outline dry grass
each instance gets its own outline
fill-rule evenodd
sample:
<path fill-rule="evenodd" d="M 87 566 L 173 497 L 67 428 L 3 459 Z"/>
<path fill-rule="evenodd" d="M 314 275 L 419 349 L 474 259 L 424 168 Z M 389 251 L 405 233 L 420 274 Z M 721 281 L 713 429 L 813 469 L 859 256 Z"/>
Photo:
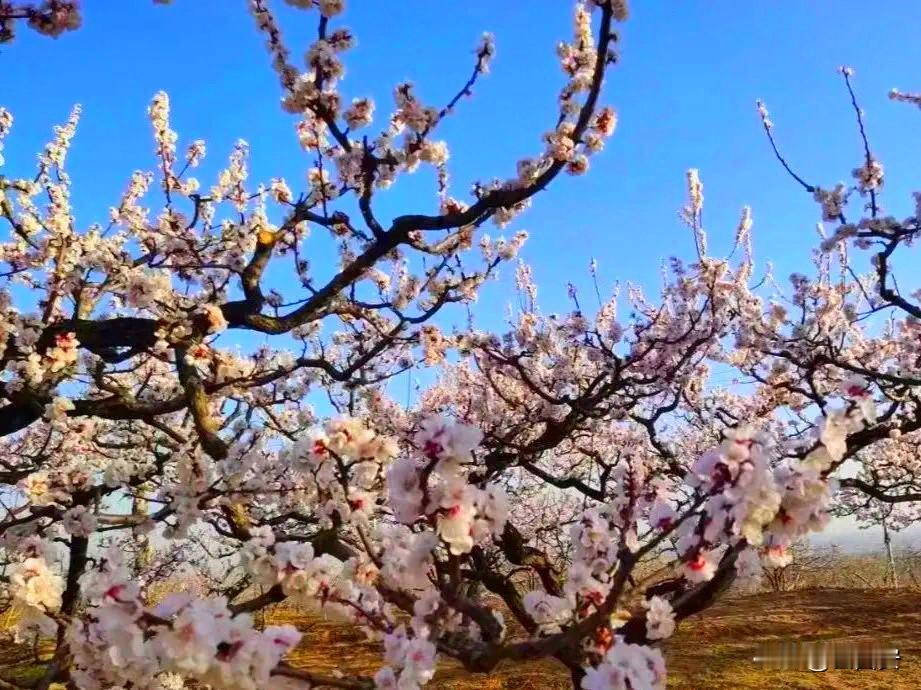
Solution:
<path fill-rule="evenodd" d="M 669 687 L 684 690 L 711 688 L 715 690 L 766 690 L 770 688 L 832 688 L 846 690 L 896 688 L 908 690 L 921 687 L 921 612 L 918 592 L 913 590 L 870 590 L 820 589 L 772 594 L 759 594 L 725 601 L 682 625 L 666 652 L 670 671 Z M 874 671 L 783 672 L 760 670 L 751 660 L 758 643 L 781 639 L 875 642 L 899 648 L 902 659 L 898 670 Z"/>
<path fill-rule="evenodd" d="M 772 690 L 776 688 L 838 688 L 849 690 L 881 688 L 921 689 L 921 608 L 916 590 L 849 590 L 835 589 L 752 595 L 723 601 L 708 611 L 683 623 L 665 650 L 669 669 L 669 687 L 678 690 Z M 899 670 L 876 671 L 780 672 L 761 670 L 751 660 L 760 642 L 792 638 L 801 640 L 876 641 L 899 648 L 902 658 Z M 372 673 L 380 663 L 379 646 L 366 641 L 358 630 L 281 609 L 272 615 L 272 622 L 293 623 L 305 632 L 305 642 L 295 652 L 291 662 L 306 668 L 357 673 Z M 430 687 L 445 690 L 555 690 L 569 687 L 567 674 L 552 661 L 537 665 L 504 665 L 488 676 L 472 676 L 453 664 L 445 664 Z"/>
<path fill-rule="evenodd" d="M 669 687 L 678 690 L 772 690 L 776 688 L 867 690 L 889 688 L 912 689 L 921 687 L 921 612 L 917 590 L 857 590 L 827 589 L 745 596 L 726 601 L 684 623 L 666 648 L 669 671 Z M 793 638 L 801 640 L 876 641 L 899 648 L 902 658 L 899 670 L 876 671 L 780 672 L 761 670 L 750 660 L 759 642 Z M 318 671 L 340 670 L 347 673 L 373 673 L 380 663 L 379 645 L 367 642 L 360 630 L 280 608 L 268 616 L 270 623 L 292 623 L 305 633 L 305 642 L 291 655 L 292 664 Z M 569 687 L 566 673 L 552 662 L 535 665 L 504 665 L 488 676 L 472 676 L 453 664 L 444 664 L 431 687 L 442 690 L 555 690 Z M 0 675 L 8 679 L 28 677 L 33 666 L 28 651 L 7 646 L 2 656 L 5 666 Z"/>

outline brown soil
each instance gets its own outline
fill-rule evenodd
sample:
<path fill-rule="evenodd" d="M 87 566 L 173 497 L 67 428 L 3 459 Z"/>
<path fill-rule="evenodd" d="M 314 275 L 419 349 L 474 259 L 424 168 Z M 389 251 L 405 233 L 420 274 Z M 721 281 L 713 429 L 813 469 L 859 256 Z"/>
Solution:
<path fill-rule="evenodd" d="M 913 590 L 860 590 L 828 589 L 745 596 L 723 601 L 706 612 L 685 621 L 665 648 L 669 673 L 668 687 L 678 690 L 772 690 L 776 688 L 864 690 L 899 688 L 907 690 L 921 687 L 921 594 Z M 829 671 L 820 673 L 804 671 L 766 671 L 752 662 L 758 643 L 780 639 L 805 641 L 872 642 L 899 648 L 901 659 L 898 670 Z M 319 672 L 338 669 L 346 673 L 372 674 L 380 665 L 379 644 L 368 642 L 358 629 L 281 608 L 268 615 L 269 624 L 293 623 L 306 634 L 303 642 L 289 659 L 293 665 Z M 430 687 L 434 690 L 556 690 L 570 687 L 566 672 L 552 661 L 525 665 L 507 664 L 488 675 L 470 675 L 454 663 L 444 663 Z M 0 679 L 27 682 L 38 671 L 31 651 L 0 641 Z"/>

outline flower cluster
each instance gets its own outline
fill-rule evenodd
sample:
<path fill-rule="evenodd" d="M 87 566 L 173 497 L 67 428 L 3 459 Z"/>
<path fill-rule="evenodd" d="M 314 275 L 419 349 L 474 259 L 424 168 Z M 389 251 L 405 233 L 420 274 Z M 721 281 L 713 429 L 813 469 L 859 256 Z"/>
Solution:
<path fill-rule="evenodd" d="M 582 690 L 655 690 L 665 688 L 666 675 L 664 659 L 659 649 L 629 643 L 616 636 L 614 642 L 604 656 L 600 664 L 587 670 L 581 684 Z"/>
<path fill-rule="evenodd" d="M 286 459 L 296 470 L 319 505 L 325 523 L 330 525 L 338 521 L 364 526 L 375 509 L 382 487 L 383 470 L 397 454 L 398 449 L 394 439 L 371 430 L 360 420 L 352 418 L 341 418 L 328 421 L 320 432 L 305 436 L 292 446 L 286 455 Z"/>
<path fill-rule="evenodd" d="M 76 30 L 81 26 L 82 20 L 78 0 L 43 0 L 40 4 L 32 3 L 17 4 L 11 0 L 5 0 L 0 5 L 0 43 L 12 41 L 14 37 L 14 21 L 19 18 L 26 19 L 28 26 L 40 34 L 56 38 L 66 31 Z"/>
<path fill-rule="evenodd" d="M 435 645 L 425 637 L 425 626 L 416 625 L 414 620 L 413 628 L 408 630 L 403 626 L 398 627 L 395 631 L 384 638 L 384 658 L 387 664 L 376 673 L 374 678 L 376 690 L 414 690 L 428 683 L 434 675 L 437 654 Z"/>
<path fill-rule="evenodd" d="M 83 586 L 88 598 L 89 607 L 85 615 L 74 619 L 67 632 L 67 640 L 74 657 L 73 676 L 79 687 L 89 689 L 127 686 L 159 690 L 164 674 L 174 673 L 227 689 L 250 690 L 272 687 L 271 674 L 285 654 L 299 642 L 300 635 L 292 626 L 271 626 L 260 632 L 253 627 L 251 618 L 245 614 L 234 615 L 223 598 L 197 599 L 188 594 L 172 594 L 155 607 L 144 607 L 141 593 L 116 553 L 110 553 L 98 569 L 91 570 L 83 577 Z"/>
<path fill-rule="evenodd" d="M 832 413 L 822 421 L 819 443 L 803 460 L 784 463 L 773 469 L 770 463 L 770 440 L 762 433 L 756 433 L 749 427 L 736 428 L 718 449 L 703 454 L 692 466 L 687 481 L 707 498 L 703 506 L 704 516 L 698 521 L 686 521 L 678 529 L 677 552 L 684 554 L 682 572 L 690 582 L 708 581 L 715 575 L 724 544 L 736 544 L 741 540 L 753 547 L 762 547 L 765 559 L 773 565 L 781 565 L 787 560 L 787 549 L 794 540 L 811 531 L 819 531 L 827 524 L 833 486 L 825 474 L 845 456 L 845 434 L 861 429 L 866 421 L 856 405 L 850 414 Z M 850 427 L 843 424 L 845 419 L 850 420 Z"/>
<path fill-rule="evenodd" d="M 49 615 L 57 612 L 62 604 L 62 595 L 64 591 L 64 582 L 61 576 L 51 571 L 43 554 L 39 553 L 34 556 L 26 558 L 13 566 L 9 577 L 10 591 L 17 614 L 16 629 L 18 637 L 26 637 L 35 635 L 50 636 L 57 632 L 57 624 Z"/>
<path fill-rule="evenodd" d="M 479 487 L 469 484 L 466 479 L 467 467 L 473 463 L 473 452 L 482 438 L 482 433 L 474 427 L 453 423 L 445 418 L 433 417 L 423 421 L 415 440 L 420 456 L 405 456 L 394 462 L 387 474 L 387 500 L 396 518 L 403 523 L 411 525 L 422 519 L 435 526 L 438 534 L 451 553 L 457 555 L 469 553 L 473 546 L 492 535 L 501 533 L 508 515 L 507 498 L 500 487 L 490 485 Z"/>

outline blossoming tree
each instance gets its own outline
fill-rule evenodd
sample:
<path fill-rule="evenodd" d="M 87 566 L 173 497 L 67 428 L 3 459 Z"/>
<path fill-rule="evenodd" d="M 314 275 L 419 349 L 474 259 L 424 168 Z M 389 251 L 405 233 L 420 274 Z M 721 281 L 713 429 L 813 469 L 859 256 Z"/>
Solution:
<path fill-rule="evenodd" d="M 64 32 L 76 29 L 80 26 L 81 20 L 78 1 L 74 0 L 45 0 L 39 4 L 28 2 L 19 2 L 15 0 L 0 0 L 0 43 L 5 43 L 13 40 L 15 22 L 24 20 L 30 28 L 44 35 L 56 37 Z"/>
<path fill-rule="evenodd" d="M 450 195 L 447 146 L 436 135 L 488 69 L 495 47 L 487 35 L 476 48 L 471 74 L 446 106 L 426 105 L 409 83 L 396 85 L 394 110 L 374 129 L 376 106 L 368 97 L 342 101 L 343 57 L 355 40 L 340 24 L 340 0 L 288 0 L 316 17 L 318 31 L 302 69 L 294 66 L 266 0 L 250 0 L 250 9 L 266 42 L 302 147 L 315 160 L 304 189 L 293 190 L 284 179 L 249 182 L 246 143 L 238 142 L 214 185 L 206 189 L 190 174 L 207 152 L 200 140 L 180 151 L 166 94 L 155 95 L 150 107 L 158 174 L 136 172 L 105 223 L 79 228 L 71 211 L 66 158 L 80 113 L 56 130 L 33 175 L 0 175 L 0 215 L 9 235 L 1 246 L 0 480 L 5 484 L 0 531 L 20 636 L 53 638 L 56 649 L 37 687 L 62 682 L 81 689 L 176 688 L 188 679 L 222 688 L 418 688 L 432 679 L 439 656 L 453 657 L 471 672 L 487 673 L 503 662 L 555 658 L 585 690 L 662 688 L 666 671 L 659 647 L 681 620 L 711 604 L 739 576 L 756 576 L 760 559 L 782 564 L 791 541 L 826 524 L 838 469 L 854 457 L 863 469 L 846 486 L 883 502 L 915 499 L 875 450 L 918 431 L 916 339 L 918 307 L 894 288 L 889 258 L 918 231 L 917 214 L 902 223 L 880 215 L 881 166 L 867 154 L 855 192 L 870 201 L 868 219 L 849 226 L 842 215 L 850 190 L 810 187 L 835 230 L 818 255 L 816 279 L 794 279 L 793 313 L 752 281 L 751 212 L 743 210 L 736 238 L 737 260 L 710 257 L 702 224 L 703 184 L 690 170 L 685 218 L 698 253 L 693 264 L 674 261 L 667 285 L 655 300 L 633 287 L 586 312 L 574 287 L 571 314 L 543 315 L 527 265 L 516 266 L 522 307 L 501 336 L 468 328 L 445 334 L 432 320 L 441 310 L 473 301 L 480 286 L 516 256 L 527 235 L 492 239 L 481 228 L 488 222 L 505 228 L 562 172 L 581 175 L 615 129 L 615 113 L 599 101 L 626 8 L 620 0 L 578 2 L 573 40 L 557 48 L 566 80 L 542 148 L 505 179 L 476 183 L 468 200 Z M 380 671 L 368 678 L 291 667 L 283 658 L 301 639 L 291 626 L 255 627 L 252 614 L 284 601 L 298 601 L 360 625 L 383 644 Z M 418 208 L 387 221 L 378 214 L 380 193 L 423 166 L 435 170 L 437 211 Z M 153 602 L 148 588 L 188 554 L 215 580 L 212 597 L 182 592 Z M 882 244 L 874 277 L 831 278 L 831 256 L 843 257 L 847 243 Z M 408 409 L 388 397 L 388 381 L 412 367 L 438 367 L 439 379 Z M 310 233 L 329 240 L 339 265 L 314 265 L 304 251 Z M 734 368 L 750 384 L 741 391 L 716 390 L 708 379 L 715 366 Z M 867 311 L 892 310 L 893 326 L 877 335 L 862 323 Z M 272 345 L 248 350 L 236 333 L 264 333 Z M 0 142 L 12 127 L 12 115 L 0 109 Z M 285 287 L 268 288 L 268 276 L 290 275 Z"/>

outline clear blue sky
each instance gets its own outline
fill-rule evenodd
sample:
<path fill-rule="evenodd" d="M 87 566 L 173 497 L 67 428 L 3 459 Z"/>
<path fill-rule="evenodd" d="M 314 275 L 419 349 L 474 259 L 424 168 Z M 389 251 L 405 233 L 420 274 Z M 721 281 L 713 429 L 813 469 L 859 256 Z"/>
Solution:
<path fill-rule="evenodd" d="M 899 216 L 909 212 L 912 177 L 921 147 L 921 112 L 886 100 L 888 89 L 921 90 L 921 44 L 917 39 L 921 8 L 917 3 L 813 2 L 745 3 L 732 1 L 684 2 L 633 2 L 632 19 L 622 27 L 621 64 L 610 72 L 603 98 L 620 112 L 620 127 L 586 177 L 560 179 L 516 225 L 532 232 L 523 257 L 534 265 L 546 310 L 565 309 L 568 279 L 588 287 L 587 264 L 596 256 L 604 283 L 630 279 L 655 289 L 661 260 L 672 253 L 691 258 L 694 246 L 676 216 L 684 200 L 684 171 L 700 167 L 705 184 L 706 224 L 714 251 L 730 246 L 741 206 L 751 204 L 754 213 L 756 258 L 775 262 L 779 279 L 794 270 L 809 271 L 817 209 L 773 161 L 755 113 L 753 100 L 763 97 L 772 112 L 779 141 L 807 180 L 828 186 L 847 177 L 860 159 L 860 145 L 838 65 L 852 64 L 875 150 L 886 166 L 887 180 L 883 203 Z M 75 183 L 75 207 L 81 224 L 104 220 L 134 170 L 154 167 L 146 106 L 157 89 L 169 91 L 181 146 L 197 138 L 207 139 L 212 172 L 239 136 L 251 142 L 253 180 L 285 176 L 296 192 L 310 163 L 295 142 L 292 117 L 279 110 L 279 86 L 244 0 L 178 0 L 167 8 L 144 1 L 86 0 L 84 28 L 53 41 L 24 30 L 14 44 L 0 48 L 0 103 L 12 110 L 17 120 L 6 147 L 6 174 L 26 173 L 54 124 L 64 121 L 73 103 L 82 103 L 85 112 L 68 164 Z M 343 22 L 358 34 L 358 46 L 347 59 L 346 96 L 373 95 L 381 111 L 388 111 L 395 82 L 411 78 L 425 101 L 443 104 L 470 72 L 473 45 L 484 29 L 495 33 L 499 50 L 491 74 L 441 131 L 451 146 L 454 195 L 463 196 L 471 180 L 511 175 L 517 158 L 537 152 L 540 135 L 554 122 L 556 93 L 562 82 L 553 46 L 570 35 L 571 2 L 555 0 L 491 0 L 382 2 L 351 0 Z M 382 215 L 432 211 L 431 179 L 417 177 L 381 197 Z M 294 12 L 275 0 L 288 44 L 299 57 L 315 32 L 315 14 Z M 508 280 L 487 289 L 478 310 L 480 320 L 494 326 L 508 298 Z"/>

